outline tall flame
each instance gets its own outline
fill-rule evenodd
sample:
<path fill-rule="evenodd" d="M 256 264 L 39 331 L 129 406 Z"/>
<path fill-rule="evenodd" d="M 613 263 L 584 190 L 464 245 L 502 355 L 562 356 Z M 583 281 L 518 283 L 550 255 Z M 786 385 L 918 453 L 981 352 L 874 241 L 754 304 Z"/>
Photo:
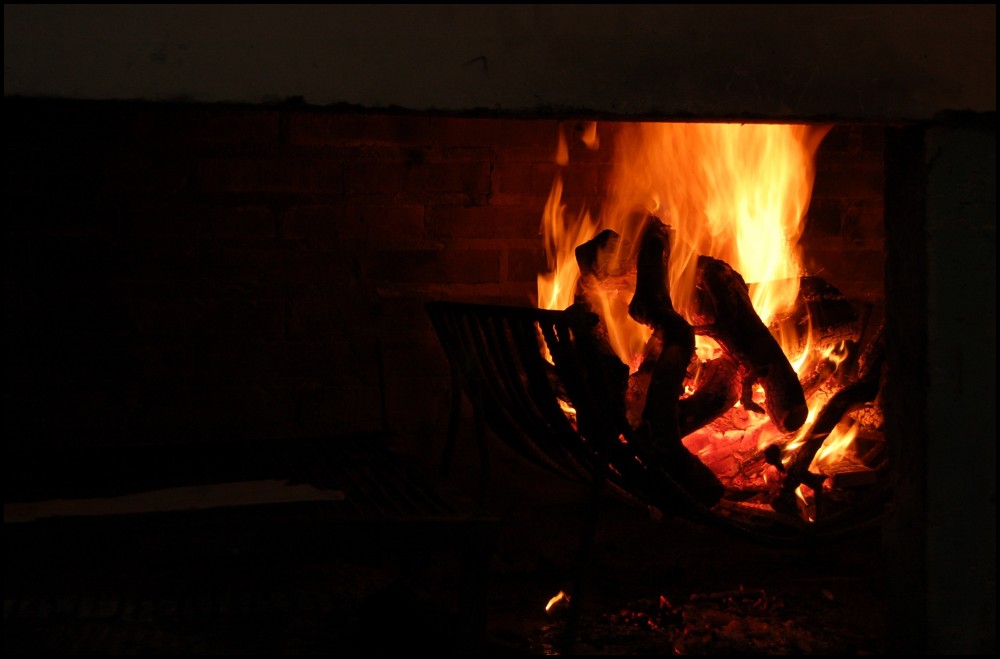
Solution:
<path fill-rule="evenodd" d="M 605 227 L 616 231 L 623 239 L 620 244 L 636 248 L 646 215 L 655 214 L 674 229 L 668 277 L 672 299 L 677 310 L 690 318 L 696 262 L 700 254 L 726 261 L 751 284 L 751 300 L 765 325 L 774 315 L 794 302 L 803 268 L 798 244 L 813 187 L 815 150 L 830 128 L 823 126 L 707 123 L 634 123 L 622 124 L 617 134 L 607 200 L 596 223 L 584 210 L 570 226 L 561 203 L 562 179 L 557 175 L 546 207 L 543 230 L 551 272 L 539 277 L 539 307 L 561 309 L 572 303 L 579 272 L 573 250 Z M 603 317 L 611 335 L 623 337 L 614 347 L 624 363 L 634 364 L 649 332 L 626 315 L 619 313 Z M 596 312 L 617 307 L 610 302 L 590 300 Z M 563 137 L 560 133 L 560 155 L 565 154 Z"/>
<path fill-rule="evenodd" d="M 584 210 L 574 219 L 568 219 L 565 206 L 562 202 L 563 183 L 561 173 L 557 173 L 543 212 L 542 233 L 549 271 L 538 276 L 538 308 L 563 310 L 573 303 L 580 272 L 575 256 L 575 248 L 593 237 L 597 229 L 597 223 L 591 219 L 589 212 Z M 569 164 L 569 153 L 564 131 L 560 128 L 555 161 L 560 167 Z M 585 132 L 585 138 L 588 144 L 596 145 L 596 123 L 594 128 Z"/>

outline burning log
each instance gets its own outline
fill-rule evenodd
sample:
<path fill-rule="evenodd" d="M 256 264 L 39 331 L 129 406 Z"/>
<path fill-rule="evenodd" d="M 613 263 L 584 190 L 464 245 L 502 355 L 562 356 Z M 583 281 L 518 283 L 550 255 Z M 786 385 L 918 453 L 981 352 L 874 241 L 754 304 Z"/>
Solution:
<path fill-rule="evenodd" d="M 795 490 L 803 483 L 815 489 L 826 477 L 807 471 L 814 457 L 832 431 L 847 413 L 867 403 L 874 401 L 880 391 L 882 370 L 885 359 L 884 333 L 881 328 L 859 359 L 859 373 L 856 380 L 835 394 L 819 414 L 808 434 L 786 469 L 787 475 L 778 494 L 771 505 L 776 511 L 794 514 L 797 510 Z"/>
<path fill-rule="evenodd" d="M 656 217 L 650 216 L 643 232 L 638 253 L 635 292 L 627 310 L 632 318 L 653 328 L 653 334 L 647 345 L 647 356 L 639 370 L 650 374 L 642 415 L 642 421 L 635 433 L 641 451 L 648 452 L 671 477 L 681 483 L 690 494 L 706 505 L 715 505 L 724 493 L 724 488 L 713 472 L 684 447 L 681 440 L 679 399 L 683 393 L 683 383 L 695 349 L 694 330 L 673 308 L 667 276 L 667 268 L 670 252 L 670 229 Z"/>
<path fill-rule="evenodd" d="M 575 250 L 575 257 L 581 273 L 571 310 L 594 311 L 590 296 L 597 291 L 607 293 L 620 293 L 630 289 L 629 282 L 635 279 L 635 267 L 626 256 L 630 249 L 627 241 L 623 241 L 618 233 L 610 229 L 606 229 L 590 240 L 578 246 Z M 602 320 L 590 332 L 602 356 L 615 362 L 620 362 L 611 343 L 608 328 Z M 612 295 L 610 304 L 620 304 L 624 306 L 626 302 L 617 300 L 618 295 Z"/>
<path fill-rule="evenodd" d="M 744 369 L 728 355 L 724 355 L 705 362 L 700 369 L 696 383 L 696 390 L 691 396 L 681 399 L 678 404 L 680 436 L 684 437 L 713 421 L 733 407 L 743 394 Z"/>
<path fill-rule="evenodd" d="M 582 276 L 577 285 L 574 301 L 568 310 L 594 312 L 590 299 L 590 292 L 600 289 L 606 291 L 621 291 L 623 285 L 635 277 L 635 269 L 623 254 L 629 251 L 627 240 L 623 242 L 618 232 L 608 229 L 575 248 L 575 256 Z M 598 355 L 605 364 L 605 371 L 614 375 L 614 382 L 606 383 L 614 392 L 622 394 L 614 396 L 614 401 L 625 416 L 625 392 L 629 383 L 627 367 L 620 360 L 611 344 L 608 327 L 600 320 L 588 330 L 597 349 Z"/>
<path fill-rule="evenodd" d="M 775 317 L 769 325 L 769 331 L 791 355 L 801 354 L 808 347 L 816 352 L 833 348 L 846 341 L 858 341 L 860 331 L 860 320 L 856 309 L 838 289 L 819 277 L 808 276 L 799 278 L 796 302 L 791 309 Z"/>
<path fill-rule="evenodd" d="M 751 303 L 747 285 L 741 275 L 724 262 L 707 256 L 699 256 L 696 291 L 697 308 L 696 315 L 700 325 L 700 331 L 718 341 L 726 352 L 749 370 L 749 381 L 760 382 L 765 392 L 765 407 L 774 424 L 783 432 L 791 432 L 802 426 L 808 415 L 804 392 L 796 374 L 778 343 L 761 320 Z"/>
<path fill-rule="evenodd" d="M 582 280 L 577 293 L 596 282 L 611 282 L 621 278 L 627 280 L 635 277 L 635 265 L 633 260 L 629 258 L 631 252 L 630 243 L 626 240 L 622 240 L 618 233 L 610 229 L 606 229 L 590 240 L 576 247 L 574 256 L 581 271 Z"/>

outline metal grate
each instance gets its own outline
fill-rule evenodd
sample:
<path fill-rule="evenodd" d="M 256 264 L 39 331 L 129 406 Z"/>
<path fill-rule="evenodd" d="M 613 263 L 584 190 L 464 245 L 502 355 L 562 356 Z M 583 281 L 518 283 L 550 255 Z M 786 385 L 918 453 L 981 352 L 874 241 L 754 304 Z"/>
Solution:
<path fill-rule="evenodd" d="M 870 528 L 878 521 L 885 491 L 880 490 L 850 514 L 810 524 L 724 499 L 711 507 L 705 506 L 662 469 L 655 469 L 656 458 L 642 453 L 641 447 L 629 441 L 633 433 L 624 409 L 622 380 L 628 377 L 627 367 L 615 356 L 602 353 L 591 331 L 599 319 L 594 314 L 573 310 L 558 311 L 443 301 L 428 302 L 427 311 L 451 366 L 453 382 L 452 418 L 445 456 L 446 467 L 457 438 L 457 418 L 462 394 L 472 400 L 476 421 L 483 426 L 476 432 L 482 454 L 487 455 L 483 431 L 486 427 L 525 458 L 566 478 L 604 483 L 616 494 L 659 510 L 664 514 L 688 517 L 761 541 L 783 544 L 814 541 Z M 560 402 L 571 404 L 576 414 L 567 414 Z M 488 467 L 483 468 L 484 491 Z"/>

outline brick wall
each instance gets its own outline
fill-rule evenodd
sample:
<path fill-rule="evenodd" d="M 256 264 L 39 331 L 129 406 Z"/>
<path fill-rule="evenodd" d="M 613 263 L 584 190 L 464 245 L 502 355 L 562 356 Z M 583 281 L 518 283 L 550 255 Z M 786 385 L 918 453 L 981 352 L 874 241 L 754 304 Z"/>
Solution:
<path fill-rule="evenodd" d="M 425 300 L 444 299 L 530 305 L 544 257 L 538 227 L 557 165 L 553 164 L 558 131 L 577 127 L 551 119 L 469 118 L 339 113 L 310 109 L 77 102 L 5 99 L 7 176 L 5 293 L 6 373 L 4 428 L 7 441 L 121 443 L 284 437 L 379 429 L 386 419 L 391 431 L 442 434 L 447 422 L 447 365 L 423 310 Z M 846 126 L 832 130 L 822 146 L 816 193 L 804 244 L 815 255 L 810 263 L 852 295 L 869 296 L 868 279 L 881 283 L 882 140 L 879 127 Z M 592 151 L 571 138 L 564 200 L 570 208 L 601 201 L 611 148 Z M 609 145 L 613 124 L 602 124 L 602 143 Z M 839 260 L 846 250 L 855 262 Z"/>

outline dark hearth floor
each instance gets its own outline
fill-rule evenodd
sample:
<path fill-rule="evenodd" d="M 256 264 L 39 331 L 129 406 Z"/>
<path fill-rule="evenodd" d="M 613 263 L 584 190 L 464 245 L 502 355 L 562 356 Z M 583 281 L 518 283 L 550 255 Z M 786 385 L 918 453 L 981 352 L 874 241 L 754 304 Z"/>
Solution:
<path fill-rule="evenodd" d="M 128 566 L 93 568 L 73 574 L 19 573 L 9 565 L 5 591 L 4 648 L 6 653 L 131 654 L 378 654 L 449 653 L 458 637 L 456 612 L 457 572 L 454 557 L 433 555 L 395 557 L 391 552 L 351 561 L 272 561 L 255 559 L 175 565 L 137 561 Z M 884 650 L 884 586 L 879 534 L 862 535 L 813 549 L 761 546 L 679 518 L 652 519 L 645 510 L 609 499 L 602 508 L 574 654 L 878 654 Z M 565 608 L 547 614 L 543 606 L 559 590 L 569 590 L 587 494 L 579 486 L 559 481 L 497 448 L 493 463 L 492 511 L 499 520 L 488 594 L 488 622 L 481 655 L 564 653 Z M 459 454 L 455 478 L 448 487 L 462 493 L 474 492 L 475 457 Z"/>

